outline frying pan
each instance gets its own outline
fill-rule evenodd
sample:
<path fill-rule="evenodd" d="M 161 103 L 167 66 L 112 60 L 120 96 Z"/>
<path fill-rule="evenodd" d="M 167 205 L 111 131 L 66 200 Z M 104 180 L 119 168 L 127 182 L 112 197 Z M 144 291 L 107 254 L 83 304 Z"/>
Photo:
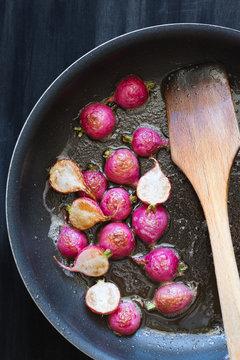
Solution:
<path fill-rule="evenodd" d="M 46 184 L 47 170 L 56 160 L 66 144 L 72 130 L 69 126 L 69 119 L 74 119 L 82 107 L 91 101 L 96 101 L 107 97 L 119 80 L 128 74 L 135 73 L 143 78 L 160 83 L 161 79 L 171 71 L 188 64 L 215 61 L 223 63 L 229 73 L 240 76 L 239 60 L 240 56 L 240 32 L 218 26 L 195 24 L 172 24 L 152 27 L 135 31 L 109 41 L 93 50 L 78 60 L 62 73 L 45 92 L 36 104 L 25 123 L 17 142 L 10 165 L 6 196 L 6 212 L 10 243 L 19 272 L 31 296 L 41 311 L 56 329 L 75 346 L 94 359 L 108 360 L 113 359 L 161 359 L 221 360 L 227 352 L 224 333 L 213 334 L 205 333 L 166 333 L 142 327 L 134 336 L 120 338 L 114 335 L 101 318 L 89 312 L 84 303 L 86 287 L 79 283 L 74 276 L 68 276 L 56 266 L 53 257 L 56 253 L 56 247 L 48 238 L 50 222 L 49 214 L 43 204 L 43 192 Z M 233 214 L 237 214 L 237 204 L 231 208 Z M 94 154 L 89 146 L 89 157 Z"/>

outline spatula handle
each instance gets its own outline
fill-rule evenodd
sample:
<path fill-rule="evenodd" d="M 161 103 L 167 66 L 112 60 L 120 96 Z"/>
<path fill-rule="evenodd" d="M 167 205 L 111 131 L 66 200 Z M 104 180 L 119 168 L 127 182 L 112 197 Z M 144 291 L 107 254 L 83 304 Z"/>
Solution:
<path fill-rule="evenodd" d="M 231 360 L 240 360 L 240 282 L 230 232 L 227 207 L 226 197 L 217 194 L 211 198 L 208 203 L 203 206 L 208 226 L 212 249 L 220 301 L 226 337 L 227 339 L 229 355 Z"/>

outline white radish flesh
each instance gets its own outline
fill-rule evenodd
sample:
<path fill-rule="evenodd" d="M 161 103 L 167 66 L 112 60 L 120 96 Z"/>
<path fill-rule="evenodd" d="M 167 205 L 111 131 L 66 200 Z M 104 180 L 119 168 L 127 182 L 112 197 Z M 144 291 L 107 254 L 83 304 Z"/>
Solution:
<path fill-rule="evenodd" d="M 106 315 L 113 313 L 118 307 L 120 302 L 121 297 L 120 292 L 118 288 L 115 284 L 109 282 L 105 282 L 100 280 L 93 286 L 87 291 L 85 299 L 87 305 L 90 309 L 92 311 L 99 314 Z"/>
<path fill-rule="evenodd" d="M 149 158 L 155 162 L 154 168 L 149 171 L 140 178 L 137 185 L 137 196 L 143 203 L 154 206 L 163 203 L 169 198 L 171 189 L 171 184 L 169 180 L 162 171 L 159 164 L 157 160 L 153 158 Z"/>
<path fill-rule="evenodd" d="M 71 160 L 67 159 L 63 159 L 56 162 L 50 170 L 50 175 L 49 180 L 50 184 L 55 191 L 62 193 L 68 193 L 80 191 L 84 191 L 95 200 L 94 196 L 90 191 L 85 184 L 83 176 L 80 167 L 76 163 Z"/>

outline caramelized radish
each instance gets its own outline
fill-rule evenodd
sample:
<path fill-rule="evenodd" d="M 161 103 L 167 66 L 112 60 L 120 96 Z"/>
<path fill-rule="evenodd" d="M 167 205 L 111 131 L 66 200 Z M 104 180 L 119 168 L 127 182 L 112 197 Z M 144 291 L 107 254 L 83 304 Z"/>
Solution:
<path fill-rule="evenodd" d="M 111 219 L 111 217 L 106 217 L 103 213 L 99 205 L 93 200 L 86 197 L 83 197 L 75 199 L 72 204 L 66 208 L 69 214 L 69 220 L 72 225 L 76 228 L 80 230 L 86 230 L 92 227 L 96 224 L 103 221 L 107 221 Z"/>
<path fill-rule="evenodd" d="M 134 210 L 132 217 L 132 226 L 137 235 L 141 238 L 140 239 L 149 245 L 153 246 L 153 245 L 162 235 L 166 229 L 168 224 L 168 215 L 165 209 L 161 206 L 156 206 L 154 211 L 149 209 L 147 205 L 141 205 Z"/>
<path fill-rule="evenodd" d="M 97 277 L 104 275 L 108 271 L 109 267 L 109 261 L 108 259 L 112 254 L 110 250 L 106 250 L 104 251 L 101 247 L 90 245 L 81 250 L 77 256 L 74 263 L 73 267 L 69 267 L 62 264 L 54 257 L 58 264 L 63 268 L 71 272 L 78 272 L 88 276 Z"/>
<path fill-rule="evenodd" d="M 97 201 L 101 200 L 107 188 L 107 182 L 106 178 L 103 173 L 95 169 L 91 169 L 86 171 L 82 173 L 86 185 L 91 192 L 95 197 Z M 83 192 L 79 192 L 79 196 L 84 196 L 88 195 Z"/>
<path fill-rule="evenodd" d="M 132 144 L 132 147 L 135 153 L 140 156 L 144 157 L 148 157 L 156 153 L 160 148 L 168 146 L 169 143 L 170 142 L 161 136 L 154 130 L 148 127 L 140 127 L 134 132 L 132 136 L 131 135 L 123 134 L 122 137 L 123 142 L 130 143 Z"/>
<path fill-rule="evenodd" d="M 117 87 L 113 98 L 116 103 L 122 107 L 128 109 L 136 108 L 144 104 L 148 98 L 149 94 L 149 89 L 153 87 L 153 83 L 150 83 L 149 86 L 140 78 L 136 76 L 132 75 L 125 78 L 119 83 Z"/>
<path fill-rule="evenodd" d="M 58 238 L 58 242 L 57 245 L 58 249 L 62 255 L 68 258 L 72 258 L 76 256 L 83 248 L 87 246 L 87 240 L 85 234 L 77 230 L 72 228 L 66 224 L 62 227 L 62 228 Z"/>
<path fill-rule="evenodd" d="M 130 335 L 134 333 L 139 327 L 141 322 L 141 316 L 140 312 L 137 308 L 133 303 L 134 302 L 127 301 L 129 302 L 122 302 L 119 306 L 118 308 L 113 314 L 109 315 L 108 320 L 110 327 L 114 330 L 116 334 L 120 336 L 123 335 Z"/>
<path fill-rule="evenodd" d="M 135 241 L 134 236 L 132 232 L 126 224 L 119 222 L 114 222 L 108 224 L 104 226 L 99 235 L 99 245 L 105 249 L 109 249 L 112 253 L 112 258 L 119 259 L 129 255 L 133 250 L 135 245 Z"/>
<path fill-rule="evenodd" d="M 197 290 L 196 286 L 188 286 L 184 284 L 180 283 L 168 283 L 163 285 L 159 288 L 155 294 L 153 302 L 147 302 L 146 305 L 147 310 L 151 310 L 156 309 L 164 314 L 169 315 L 176 315 L 186 310 L 193 302 L 197 294 Z"/>
<path fill-rule="evenodd" d="M 121 188 L 113 188 L 109 190 L 104 194 L 100 204 L 101 208 L 103 212 L 106 216 L 113 216 L 111 220 L 123 220 L 127 218 L 130 214 L 132 209 L 132 206 L 130 197 L 128 193 L 125 189 Z"/>
<path fill-rule="evenodd" d="M 82 111 L 80 115 L 80 124 L 82 128 L 89 137 L 96 140 L 102 139 L 110 134 L 114 130 L 115 124 L 115 117 L 113 112 L 111 108 L 105 104 L 99 103 L 94 103 L 85 107 Z"/>
<path fill-rule="evenodd" d="M 119 305 L 121 298 L 120 292 L 117 286 L 110 282 L 106 282 L 103 280 L 99 280 L 96 284 L 89 288 L 86 294 L 85 298 L 85 302 L 89 309 L 95 313 L 103 315 L 107 315 L 115 312 Z"/>
<path fill-rule="evenodd" d="M 88 188 L 85 183 L 80 167 L 76 163 L 71 160 L 67 159 L 61 159 L 54 164 L 50 170 L 49 174 L 50 174 L 49 180 L 50 184 L 54 190 L 60 193 L 64 193 L 65 194 L 79 191 L 83 191 L 87 193 L 91 198 L 95 199 L 95 197 Z"/>
<path fill-rule="evenodd" d="M 166 247 L 163 247 L 155 249 L 146 255 L 141 257 L 133 256 L 132 259 L 138 264 L 143 266 L 148 276 L 153 280 L 160 282 L 164 282 L 171 281 L 177 276 L 183 275 L 183 271 L 187 269 L 187 267 L 183 262 L 179 263 L 179 258 L 176 253 L 171 249 Z"/>
<path fill-rule="evenodd" d="M 119 149 L 114 152 L 111 148 L 105 152 L 104 157 L 107 159 L 105 165 L 104 171 L 109 180 L 114 182 L 118 184 L 130 185 L 135 187 L 137 183 L 139 176 L 139 164 L 137 159 L 134 153 L 127 149 Z"/>
<path fill-rule="evenodd" d="M 154 161 L 155 165 L 152 169 L 143 175 L 139 180 L 137 184 L 137 188 L 136 189 L 138 198 L 144 203 L 150 205 L 150 208 L 155 209 L 155 206 L 163 203 L 169 199 L 171 188 L 171 184 L 168 178 L 163 173 L 157 160 L 153 158 L 149 158 Z"/>

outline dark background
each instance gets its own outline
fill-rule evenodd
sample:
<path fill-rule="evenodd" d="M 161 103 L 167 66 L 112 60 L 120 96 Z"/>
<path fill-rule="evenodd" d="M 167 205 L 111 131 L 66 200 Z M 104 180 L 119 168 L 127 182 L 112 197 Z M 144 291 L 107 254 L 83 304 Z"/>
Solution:
<path fill-rule="evenodd" d="M 64 339 L 49 323 L 37 308 L 24 286 L 17 271 L 9 246 L 5 222 L 4 203 L 6 178 L 11 154 L 18 135 L 25 120 L 34 105 L 42 93 L 61 72 L 80 56 L 96 46 L 118 35 L 140 28 L 165 23 L 188 22 L 208 23 L 231 27 L 240 30 L 240 5 L 239 0 L 114 0 L 0 0 L 0 167 L 0 240 L 1 244 L 0 251 L 0 356 L 0 360 L 46 360 L 54 358 L 59 360 L 72 359 L 89 359 Z"/>

